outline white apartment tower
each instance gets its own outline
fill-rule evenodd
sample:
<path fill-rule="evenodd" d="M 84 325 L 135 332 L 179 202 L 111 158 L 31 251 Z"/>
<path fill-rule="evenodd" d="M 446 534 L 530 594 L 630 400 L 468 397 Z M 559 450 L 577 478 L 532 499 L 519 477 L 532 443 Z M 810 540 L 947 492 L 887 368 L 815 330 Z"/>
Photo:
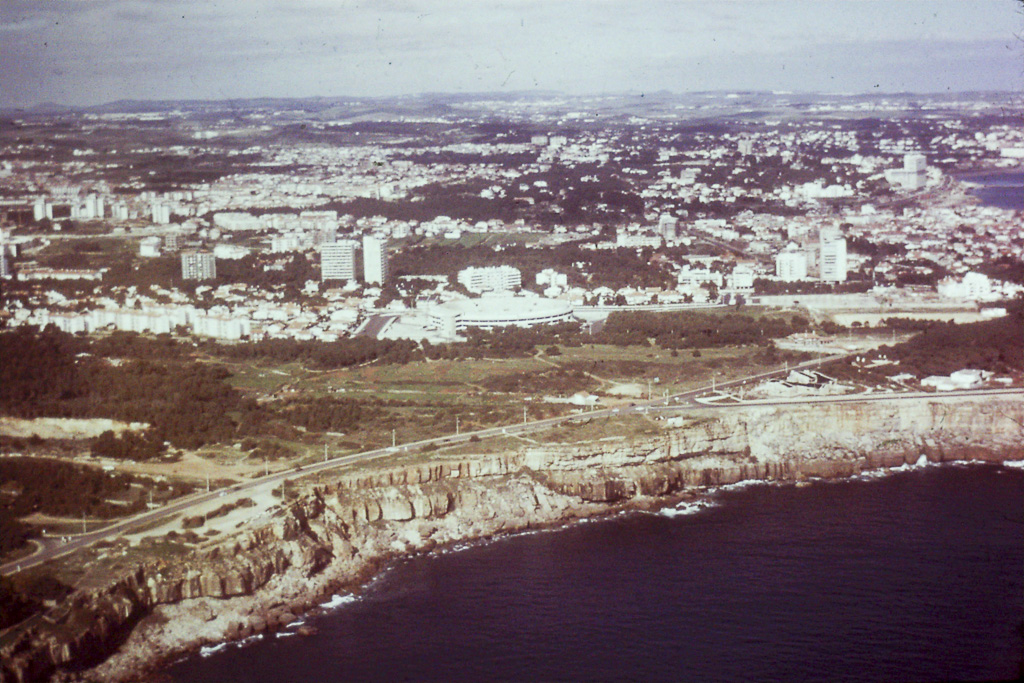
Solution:
<path fill-rule="evenodd" d="M 820 280 L 827 282 L 845 282 L 847 277 L 847 260 L 846 241 L 836 228 L 827 228 L 820 231 Z"/>
<path fill-rule="evenodd" d="M 214 255 L 208 252 L 190 251 L 185 251 L 181 255 L 182 278 L 185 280 L 203 280 L 216 278 L 216 263 Z"/>
<path fill-rule="evenodd" d="M 154 202 L 151 206 L 151 212 L 152 222 L 156 224 L 168 224 L 170 221 L 170 206 Z"/>
<path fill-rule="evenodd" d="M 806 278 L 808 273 L 808 264 L 805 252 L 793 248 L 782 252 L 777 255 L 775 261 L 777 277 L 784 282 L 792 282 L 802 280 Z"/>
<path fill-rule="evenodd" d="M 367 234 L 363 239 L 363 255 L 364 279 L 366 283 L 371 284 L 383 285 L 386 281 L 388 276 L 388 267 L 386 247 L 386 241 Z"/>
<path fill-rule="evenodd" d="M 677 222 L 676 218 L 668 214 L 662 214 L 659 219 L 659 224 L 658 231 L 667 242 L 676 240 L 677 234 Z"/>
<path fill-rule="evenodd" d="M 356 242 L 349 240 L 343 240 L 333 243 L 329 243 L 321 245 L 321 274 L 322 282 L 331 279 L 352 280 L 356 278 L 355 259 Z"/>

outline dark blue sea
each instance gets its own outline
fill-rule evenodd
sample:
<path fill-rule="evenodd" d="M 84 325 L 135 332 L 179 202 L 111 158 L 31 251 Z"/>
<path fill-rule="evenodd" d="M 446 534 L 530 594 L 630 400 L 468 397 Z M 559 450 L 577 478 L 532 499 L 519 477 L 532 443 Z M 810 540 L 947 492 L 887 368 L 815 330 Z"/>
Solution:
<path fill-rule="evenodd" d="M 1003 171 L 968 176 L 964 179 L 982 186 L 972 191 L 984 204 L 1004 209 L 1019 210 L 1024 210 L 1024 171 Z"/>
<path fill-rule="evenodd" d="M 657 514 L 634 514 L 490 542 L 463 550 L 415 558 L 398 564 L 353 600 L 306 621 L 318 628 L 318 635 L 270 637 L 244 647 L 230 646 L 206 657 L 193 656 L 167 670 L 177 682 L 408 681 L 916 681 L 1013 679 L 1021 663 L 1024 610 L 1024 470 L 994 465 L 945 465 L 898 472 L 885 477 L 796 485 L 761 485 L 718 491 L 709 506 Z"/>

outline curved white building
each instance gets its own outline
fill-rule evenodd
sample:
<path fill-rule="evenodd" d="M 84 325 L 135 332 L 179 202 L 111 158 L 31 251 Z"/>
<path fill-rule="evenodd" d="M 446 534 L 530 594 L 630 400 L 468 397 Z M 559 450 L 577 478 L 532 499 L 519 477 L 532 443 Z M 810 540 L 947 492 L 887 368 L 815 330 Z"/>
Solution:
<path fill-rule="evenodd" d="M 440 336 L 451 339 L 455 337 L 458 331 L 470 327 L 489 329 L 512 326 L 524 327 L 568 321 L 573 313 L 570 302 L 539 297 L 507 296 L 489 296 L 484 298 L 454 301 L 432 307 L 429 314 L 431 326 L 438 330 Z"/>

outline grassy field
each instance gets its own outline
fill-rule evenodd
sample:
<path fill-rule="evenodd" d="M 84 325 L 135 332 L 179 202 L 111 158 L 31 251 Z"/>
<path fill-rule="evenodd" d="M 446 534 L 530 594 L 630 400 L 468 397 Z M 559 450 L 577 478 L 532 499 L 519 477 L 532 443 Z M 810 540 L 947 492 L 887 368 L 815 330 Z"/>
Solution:
<path fill-rule="evenodd" d="M 229 380 L 230 384 L 240 389 L 270 394 L 280 390 L 286 386 L 317 374 L 306 370 L 297 363 L 291 363 L 267 367 L 254 363 L 236 363 L 222 363 L 232 374 Z"/>
<path fill-rule="evenodd" d="M 683 391 L 755 373 L 774 366 L 761 347 L 733 347 L 672 352 L 652 346 L 585 345 L 581 347 L 561 347 L 555 355 L 539 352 L 535 356 L 503 359 L 418 361 L 399 365 L 371 365 L 328 371 L 311 371 L 294 363 L 275 366 L 246 363 L 230 363 L 232 385 L 262 396 L 288 399 L 321 398 L 360 402 L 368 411 L 358 426 L 346 434 L 327 434 L 297 442 L 281 443 L 296 452 L 296 460 L 307 461 L 320 457 L 318 450 L 326 441 L 333 452 L 338 454 L 378 447 L 406 443 L 455 432 L 457 420 L 462 432 L 520 422 L 525 407 L 528 420 L 567 414 L 575 408 L 560 402 L 578 392 L 597 394 L 602 404 L 612 406 L 639 399 Z"/>

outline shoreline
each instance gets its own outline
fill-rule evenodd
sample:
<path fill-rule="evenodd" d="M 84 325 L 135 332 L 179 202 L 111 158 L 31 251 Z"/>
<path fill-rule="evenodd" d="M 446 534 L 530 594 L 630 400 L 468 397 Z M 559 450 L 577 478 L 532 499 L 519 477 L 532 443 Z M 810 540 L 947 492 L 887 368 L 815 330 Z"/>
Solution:
<path fill-rule="evenodd" d="M 1024 470 L 1024 460 L 993 460 L 971 459 L 931 462 L 923 454 L 916 463 L 872 469 L 832 478 L 815 477 L 803 480 L 745 480 L 732 484 L 726 484 L 661 500 L 643 501 L 636 505 L 628 505 L 616 510 L 596 513 L 590 516 L 565 519 L 542 528 L 514 530 L 487 537 L 454 542 L 450 545 L 420 550 L 392 558 L 367 580 L 355 586 L 347 586 L 345 594 L 332 593 L 311 596 L 318 604 L 308 611 L 295 615 L 297 621 L 280 628 L 237 640 L 227 640 L 212 644 L 196 642 L 184 646 L 183 650 L 143 669 L 124 672 L 125 678 L 141 677 L 142 681 L 157 681 L 163 670 L 197 656 L 206 658 L 231 647 L 244 648 L 273 638 L 317 636 L 316 626 L 306 627 L 310 619 L 329 617 L 331 613 L 360 600 L 362 593 L 384 578 L 397 564 L 443 554 L 468 551 L 512 538 L 541 533 L 556 533 L 582 523 L 604 523 L 623 516 L 652 515 L 671 519 L 695 514 L 706 508 L 713 497 L 724 491 L 757 486 L 780 487 L 791 486 L 797 487 L 838 483 L 860 482 L 867 483 L 897 475 L 923 471 L 930 468 L 999 467 Z M 670 514 L 664 513 L 683 502 L 701 506 L 694 510 Z M 337 600 L 341 603 L 330 605 Z"/>
<path fill-rule="evenodd" d="M 309 487 L 260 523 L 213 541 L 181 558 L 140 565 L 101 588 L 75 593 L 57 618 L 34 629 L 0 657 L 0 672 L 6 680 L 119 681 L 158 677 L 162 667 L 202 648 L 276 631 L 317 610 L 335 594 L 358 593 L 397 562 L 409 557 L 496 541 L 514 534 L 562 529 L 575 522 L 636 512 L 657 513 L 684 502 L 704 502 L 724 486 L 834 481 L 863 475 L 882 476 L 922 463 L 1021 461 L 1024 457 L 1024 394 L 968 399 L 930 396 L 908 401 L 748 407 L 729 411 L 690 411 L 680 425 L 639 431 L 628 439 L 608 441 L 583 429 L 567 437 L 572 442 L 525 445 L 513 452 L 480 454 L 343 474 Z"/>

